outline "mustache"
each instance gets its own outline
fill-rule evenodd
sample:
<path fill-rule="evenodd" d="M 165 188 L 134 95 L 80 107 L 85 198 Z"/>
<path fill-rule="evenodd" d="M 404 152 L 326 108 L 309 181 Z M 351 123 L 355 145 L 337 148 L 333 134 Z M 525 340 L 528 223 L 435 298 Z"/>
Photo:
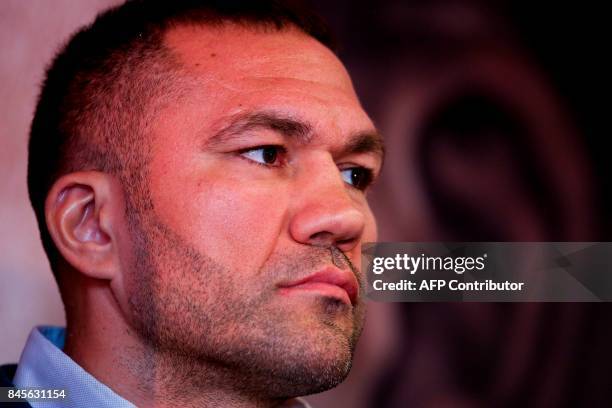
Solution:
<path fill-rule="evenodd" d="M 359 285 L 360 289 L 364 289 L 364 280 L 360 270 L 343 251 L 333 245 L 310 246 L 307 251 L 303 251 L 279 254 L 281 258 L 272 263 L 275 267 L 276 271 L 284 270 L 283 275 L 287 274 L 291 276 L 283 276 L 283 278 L 293 279 L 303 277 L 310 273 L 320 269 L 327 265 L 332 264 L 339 269 L 344 270 L 350 270 L 356 278 Z"/>
<path fill-rule="evenodd" d="M 331 255 L 331 259 L 333 264 L 340 269 L 350 269 L 357 280 L 359 287 L 360 291 L 364 294 L 365 287 L 365 283 L 360 270 L 352 263 L 350 259 L 345 253 L 335 246 L 331 245 L 329 249 Z"/>
<path fill-rule="evenodd" d="M 331 255 L 331 260 L 334 265 L 340 269 L 350 269 L 355 275 L 359 275 L 357 269 L 348 256 L 338 248 L 332 245 L 333 246 L 329 246 L 329 250 Z"/>

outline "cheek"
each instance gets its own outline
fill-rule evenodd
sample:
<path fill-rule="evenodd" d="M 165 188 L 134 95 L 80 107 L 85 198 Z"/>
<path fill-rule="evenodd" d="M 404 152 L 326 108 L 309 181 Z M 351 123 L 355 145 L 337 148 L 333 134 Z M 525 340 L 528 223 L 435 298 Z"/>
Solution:
<path fill-rule="evenodd" d="M 378 238 L 377 227 L 376 221 L 374 216 L 368 207 L 365 212 L 365 223 L 361 243 L 362 244 L 358 246 L 359 252 L 361 252 L 363 244 L 367 244 L 376 242 Z M 353 260 L 359 270 L 362 270 L 362 254 L 360 253 L 355 253 L 353 259 Z M 362 271 L 363 275 L 366 271 Z"/>
<path fill-rule="evenodd" d="M 361 240 L 362 244 L 367 243 L 372 243 L 377 241 L 378 237 L 378 233 L 376 220 L 368 204 L 366 204 L 363 209 L 365 221 L 364 230 Z"/>
<path fill-rule="evenodd" d="M 279 184 L 247 181 L 239 179 L 225 178 L 221 175 L 209 175 L 196 182 L 190 194 L 186 194 L 184 199 L 167 200 L 164 211 L 160 216 L 168 226 L 183 237 L 198 251 L 216 260 L 229 268 L 235 269 L 258 270 L 276 246 L 283 229 L 287 205 L 287 196 Z"/>

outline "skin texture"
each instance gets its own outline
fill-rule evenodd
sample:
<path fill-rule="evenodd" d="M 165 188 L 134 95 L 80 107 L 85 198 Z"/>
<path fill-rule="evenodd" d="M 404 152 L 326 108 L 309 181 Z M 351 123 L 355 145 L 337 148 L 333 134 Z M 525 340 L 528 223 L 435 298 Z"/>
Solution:
<path fill-rule="evenodd" d="M 65 352 L 94 376 L 139 406 L 274 406 L 291 397 L 323 391 L 339 384 L 349 372 L 353 351 L 364 321 L 363 289 L 352 305 L 315 290 L 282 291 L 279 286 L 305 277 L 330 266 L 352 273 L 363 284 L 360 268 L 361 243 L 376 241 L 376 226 L 364 192 L 350 183 L 349 168 L 368 167 L 377 175 L 382 159 L 374 126 L 358 102 L 348 74 L 333 53 L 313 39 L 291 28 L 280 31 L 226 25 L 219 27 L 180 26 L 166 33 L 165 43 L 180 64 L 184 85 L 178 102 L 160 108 L 150 124 L 151 146 L 142 185 L 126 185 L 125 180 L 100 172 L 72 172 L 56 182 L 47 198 L 47 224 L 54 241 L 68 264 L 62 286 L 68 318 L 68 336 Z M 283 145 L 273 163 L 262 163 L 262 146 Z"/>

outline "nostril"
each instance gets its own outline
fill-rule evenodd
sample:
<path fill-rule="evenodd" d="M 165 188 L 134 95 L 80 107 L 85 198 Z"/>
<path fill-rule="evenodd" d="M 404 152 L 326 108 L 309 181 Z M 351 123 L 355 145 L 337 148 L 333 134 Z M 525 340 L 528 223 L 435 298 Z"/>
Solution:
<path fill-rule="evenodd" d="M 334 244 L 334 236 L 331 232 L 325 231 L 320 231 L 310 236 L 310 242 L 312 245 L 319 246 L 328 247 Z"/>
<path fill-rule="evenodd" d="M 339 247 L 348 245 L 352 245 L 356 242 L 356 238 L 346 238 L 348 239 L 336 240 L 335 245 Z"/>
<path fill-rule="evenodd" d="M 311 235 L 310 240 L 311 245 L 327 247 L 335 246 L 339 248 L 345 248 L 349 246 L 352 247 L 356 243 L 357 239 L 356 237 L 352 237 L 343 239 L 338 239 L 335 235 L 330 232 L 324 231 Z"/>

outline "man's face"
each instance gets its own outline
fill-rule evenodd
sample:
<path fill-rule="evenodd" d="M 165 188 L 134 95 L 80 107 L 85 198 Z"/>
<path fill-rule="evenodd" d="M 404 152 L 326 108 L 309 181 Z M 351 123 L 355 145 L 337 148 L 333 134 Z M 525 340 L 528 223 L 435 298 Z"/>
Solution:
<path fill-rule="evenodd" d="M 380 169 L 379 141 L 372 123 L 360 106 L 345 68 L 327 48 L 296 30 L 266 31 L 228 25 L 220 28 L 179 27 L 166 34 L 166 45 L 180 62 L 187 87 L 177 103 L 160 110 L 151 124 L 153 136 L 152 153 L 147 171 L 148 191 L 133 191 L 132 252 L 137 256 L 124 255 L 125 262 L 132 265 L 126 279 L 133 324 L 161 352 L 214 364 L 239 372 L 245 389 L 257 389 L 275 397 L 302 395 L 333 387 L 348 374 L 354 347 L 363 324 L 364 312 L 360 252 L 361 242 L 376 241 L 376 226 L 364 193 L 370 168 L 375 177 Z"/>

